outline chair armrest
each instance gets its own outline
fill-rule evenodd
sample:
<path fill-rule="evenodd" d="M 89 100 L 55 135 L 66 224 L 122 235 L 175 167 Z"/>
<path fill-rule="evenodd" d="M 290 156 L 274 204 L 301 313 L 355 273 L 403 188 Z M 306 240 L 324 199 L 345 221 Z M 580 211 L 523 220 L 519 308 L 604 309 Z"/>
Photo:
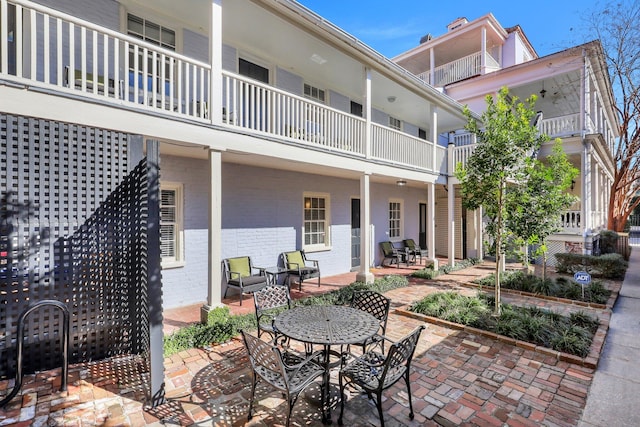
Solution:
<path fill-rule="evenodd" d="M 354 359 L 352 363 L 357 361 L 371 368 L 379 368 L 384 366 L 386 359 L 386 355 L 379 353 L 373 352 L 369 352 L 359 356 L 349 352 L 345 352 L 342 356 L 348 356 Z M 366 359 L 367 355 L 373 356 L 377 359 L 376 363 Z"/>
<path fill-rule="evenodd" d="M 242 277 L 242 276 L 240 272 L 237 272 L 229 271 L 229 280 L 233 280 L 234 279 L 234 275 L 239 276 L 236 278 L 241 279 Z"/>
<path fill-rule="evenodd" d="M 266 275 L 265 270 L 266 272 L 266 267 L 262 267 L 252 266 L 252 269 L 258 270 L 259 271 L 259 275 L 262 276 Z"/>
<path fill-rule="evenodd" d="M 297 266 L 294 268 L 288 268 L 288 270 L 300 270 L 300 264 L 291 262 L 287 262 L 286 264 L 290 266 Z"/>
<path fill-rule="evenodd" d="M 306 259 L 307 262 L 313 263 L 313 266 L 317 268 L 318 268 L 319 264 L 318 265 L 319 261 L 317 260 Z"/>

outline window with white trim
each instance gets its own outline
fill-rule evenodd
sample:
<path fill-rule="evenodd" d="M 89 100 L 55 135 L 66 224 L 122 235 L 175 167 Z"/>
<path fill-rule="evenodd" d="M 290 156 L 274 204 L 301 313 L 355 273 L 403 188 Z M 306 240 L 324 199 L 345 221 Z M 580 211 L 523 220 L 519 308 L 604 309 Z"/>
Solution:
<path fill-rule="evenodd" d="M 391 127 L 393 129 L 400 131 L 402 130 L 402 123 L 400 119 L 395 118 L 391 116 L 389 116 L 389 127 Z"/>
<path fill-rule="evenodd" d="M 389 237 L 391 241 L 403 239 L 403 227 L 402 204 L 402 200 L 389 200 Z"/>
<path fill-rule="evenodd" d="M 309 99 L 314 100 L 321 103 L 325 103 L 325 92 L 324 90 L 305 83 L 304 86 L 304 96 Z"/>
<path fill-rule="evenodd" d="M 172 267 L 184 265 L 183 248 L 183 211 L 182 184 L 176 183 L 162 183 L 160 191 L 161 195 L 160 200 L 160 238 L 162 263 L 163 267 Z"/>
<path fill-rule="evenodd" d="M 329 194 L 318 194 L 308 193 L 303 195 L 303 213 L 304 217 L 303 226 L 303 246 L 305 250 L 320 250 L 325 249 L 330 245 L 329 238 L 330 215 L 329 202 Z"/>
<path fill-rule="evenodd" d="M 127 30 L 128 34 L 159 46 L 175 51 L 176 49 L 176 35 L 175 31 L 135 15 L 128 13 L 127 16 Z"/>

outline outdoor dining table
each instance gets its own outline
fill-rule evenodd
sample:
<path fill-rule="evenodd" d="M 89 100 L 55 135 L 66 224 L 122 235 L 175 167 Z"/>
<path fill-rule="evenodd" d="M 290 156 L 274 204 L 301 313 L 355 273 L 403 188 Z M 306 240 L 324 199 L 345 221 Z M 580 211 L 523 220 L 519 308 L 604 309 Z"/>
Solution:
<path fill-rule="evenodd" d="M 330 305 L 298 306 L 279 314 L 274 321 L 274 327 L 280 333 L 294 340 L 313 345 L 323 345 L 323 353 L 324 373 L 321 402 L 322 406 L 322 422 L 331 425 L 330 404 L 330 347 L 336 345 L 343 345 L 360 343 L 373 336 L 379 329 L 380 323 L 375 317 L 364 311 L 346 306 Z"/>

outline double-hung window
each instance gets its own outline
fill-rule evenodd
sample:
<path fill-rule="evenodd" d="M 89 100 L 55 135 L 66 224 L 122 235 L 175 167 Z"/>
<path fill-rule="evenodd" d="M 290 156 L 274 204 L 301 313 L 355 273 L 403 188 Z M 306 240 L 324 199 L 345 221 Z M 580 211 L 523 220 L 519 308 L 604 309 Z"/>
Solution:
<path fill-rule="evenodd" d="M 160 238 L 162 263 L 163 267 L 175 267 L 184 265 L 183 244 L 183 192 L 182 185 L 178 183 L 162 183 L 160 191 L 161 195 L 160 200 Z"/>
<path fill-rule="evenodd" d="M 393 200 L 393 199 L 389 201 L 389 237 L 391 241 L 395 241 L 403 239 L 403 227 L 402 204 L 402 200 Z"/>
<path fill-rule="evenodd" d="M 329 236 L 330 217 L 329 198 L 329 194 L 316 194 L 309 193 L 303 195 L 303 210 L 304 214 L 303 229 L 303 245 L 305 250 L 309 251 L 326 249 L 330 245 Z"/>

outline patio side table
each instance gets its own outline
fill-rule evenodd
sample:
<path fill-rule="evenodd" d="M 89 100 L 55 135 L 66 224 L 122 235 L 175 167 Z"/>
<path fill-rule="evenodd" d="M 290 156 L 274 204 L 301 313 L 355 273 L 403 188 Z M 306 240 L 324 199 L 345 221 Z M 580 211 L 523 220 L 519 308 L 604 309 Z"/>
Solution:
<path fill-rule="evenodd" d="M 268 278 L 269 284 L 274 285 L 279 285 L 280 280 L 280 276 L 287 274 L 288 270 L 283 267 L 276 266 L 272 267 L 269 267 L 264 270 Z M 287 285 L 284 282 L 283 285 Z"/>

